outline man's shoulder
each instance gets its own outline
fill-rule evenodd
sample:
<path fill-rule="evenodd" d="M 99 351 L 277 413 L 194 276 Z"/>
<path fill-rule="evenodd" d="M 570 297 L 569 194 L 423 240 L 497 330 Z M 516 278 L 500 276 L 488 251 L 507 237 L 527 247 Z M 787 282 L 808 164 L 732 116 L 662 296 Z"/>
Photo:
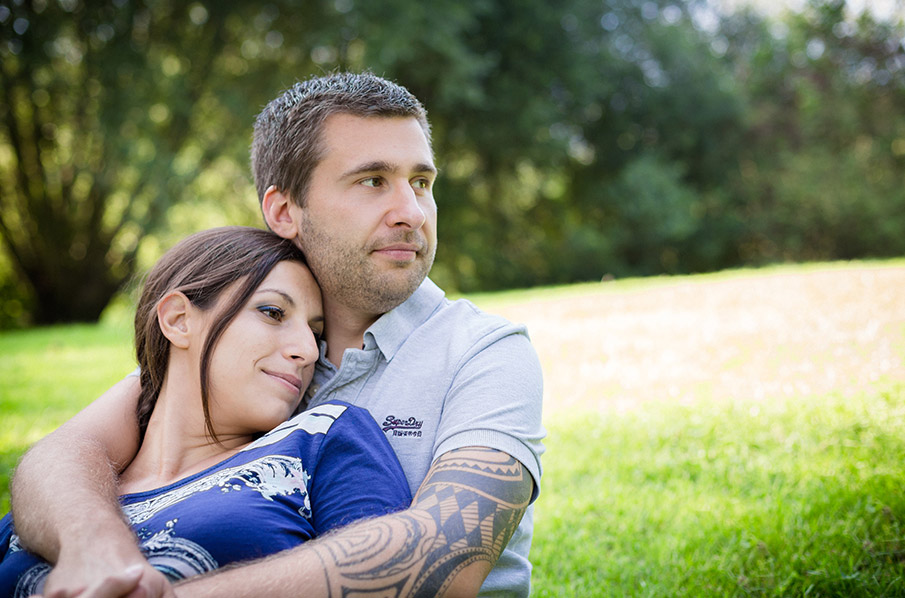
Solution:
<path fill-rule="evenodd" d="M 525 324 L 514 323 L 501 316 L 483 311 L 466 298 L 446 302 L 413 330 L 400 350 L 400 356 L 414 359 L 414 363 L 423 364 L 428 359 L 436 370 L 442 363 L 446 367 L 458 368 L 467 363 L 480 364 L 484 367 L 506 370 L 511 369 L 513 364 L 520 364 L 518 368 L 538 361 Z"/>
<path fill-rule="evenodd" d="M 504 317 L 500 315 L 485 311 L 466 298 L 460 298 L 453 300 L 447 300 L 445 305 L 438 311 L 442 312 L 446 312 L 449 317 L 459 319 L 467 323 L 480 327 L 484 327 L 497 328 L 501 327 L 524 328 L 522 324 L 516 324 Z"/>
<path fill-rule="evenodd" d="M 442 344 L 447 351 L 466 350 L 477 345 L 486 345 L 509 336 L 519 337 L 527 342 L 527 331 L 525 325 L 513 323 L 501 316 L 486 312 L 467 299 L 461 298 L 452 300 L 445 296 L 444 292 L 427 278 L 412 297 L 396 309 L 384 316 L 374 330 L 385 342 L 385 346 L 398 348 L 404 345 L 411 347 L 427 347 L 435 349 Z"/>
<path fill-rule="evenodd" d="M 514 323 L 502 316 L 485 311 L 466 298 L 451 299 L 444 296 L 442 300 L 438 302 L 433 310 L 422 322 L 422 326 L 453 326 L 457 329 L 480 335 L 495 331 L 502 331 L 508 334 L 523 334 L 527 331 L 523 324 Z"/>

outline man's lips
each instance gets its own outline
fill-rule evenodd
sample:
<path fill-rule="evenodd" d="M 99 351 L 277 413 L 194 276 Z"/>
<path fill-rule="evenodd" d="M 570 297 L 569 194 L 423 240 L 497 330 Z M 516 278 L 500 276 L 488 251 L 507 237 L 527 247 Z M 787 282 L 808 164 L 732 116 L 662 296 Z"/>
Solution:
<path fill-rule="evenodd" d="M 265 373 L 281 381 L 288 386 L 292 387 L 296 393 L 300 394 L 302 389 L 302 380 L 296 376 L 291 374 L 269 371 L 265 370 Z"/>
<path fill-rule="evenodd" d="M 413 260 L 422 249 L 422 245 L 407 243 L 395 243 L 374 250 L 374 253 L 399 261 L 408 261 Z"/>

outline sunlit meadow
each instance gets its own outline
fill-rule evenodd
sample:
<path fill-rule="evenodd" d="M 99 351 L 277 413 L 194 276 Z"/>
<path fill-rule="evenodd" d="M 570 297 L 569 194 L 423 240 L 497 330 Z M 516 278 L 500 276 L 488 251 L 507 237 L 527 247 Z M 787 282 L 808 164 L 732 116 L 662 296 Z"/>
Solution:
<path fill-rule="evenodd" d="M 535 510 L 533 596 L 905 596 L 905 492 L 905 261 L 784 267 L 697 276 L 628 280 L 471 297 L 482 307 L 527 324 L 545 372 L 545 424 L 548 429 L 542 493 Z M 121 309 L 107 316 L 103 324 L 0 334 L 0 509 L 8 509 L 6 486 L 12 466 L 27 446 L 56 426 L 133 367 L 128 319 Z"/>
<path fill-rule="evenodd" d="M 549 432 L 542 494 L 536 506 L 534 596 L 905 596 L 905 280 L 905 264 L 887 262 L 786 267 L 700 276 L 635 280 L 476 298 L 486 308 L 527 323 L 545 371 L 545 421 Z"/>

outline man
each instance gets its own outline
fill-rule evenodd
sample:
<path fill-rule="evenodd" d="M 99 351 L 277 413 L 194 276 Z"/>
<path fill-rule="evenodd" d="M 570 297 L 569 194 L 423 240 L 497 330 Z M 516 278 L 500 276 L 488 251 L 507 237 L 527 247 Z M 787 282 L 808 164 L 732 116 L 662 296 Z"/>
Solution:
<path fill-rule="evenodd" d="M 357 524 L 265 560 L 218 572 L 176 587 L 176 594 L 190 596 L 475 596 L 528 596 L 530 574 L 531 503 L 537 495 L 542 447 L 540 366 L 523 329 L 481 312 L 465 301 L 450 302 L 427 277 L 436 250 L 436 207 L 432 192 L 436 174 L 425 110 L 407 90 L 371 74 L 337 74 L 301 82 L 270 103 L 257 119 L 252 154 L 255 179 L 266 224 L 279 235 L 297 240 L 323 291 L 326 340 L 308 396 L 310 407 L 332 398 L 366 407 L 381 425 L 401 461 L 415 498 L 410 509 Z M 170 592 L 157 573 L 147 569 L 116 506 L 115 473 L 136 453 L 137 435 L 133 421 L 137 379 L 128 377 L 30 451 L 19 465 L 12 489 L 13 509 L 19 535 L 29 547 L 57 565 L 45 595 L 82 596 L 160 595 Z"/>

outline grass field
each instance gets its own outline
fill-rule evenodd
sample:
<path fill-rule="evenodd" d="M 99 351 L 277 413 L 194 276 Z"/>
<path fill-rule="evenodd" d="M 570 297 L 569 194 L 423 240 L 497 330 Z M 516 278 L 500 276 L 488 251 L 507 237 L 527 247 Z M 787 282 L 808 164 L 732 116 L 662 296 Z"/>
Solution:
<path fill-rule="evenodd" d="M 549 430 L 543 487 L 535 515 L 533 596 L 905 596 L 905 261 L 787 267 L 696 276 L 622 281 L 472 297 L 482 307 L 528 324 L 545 372 L 545 424 Z M 0 334 L 0 509 L 8 509 L 7 479 L 14 462 L 28 445 L 61 422 L 132 367 L 128 324 L 115 315 L 100 325 Z"/>

